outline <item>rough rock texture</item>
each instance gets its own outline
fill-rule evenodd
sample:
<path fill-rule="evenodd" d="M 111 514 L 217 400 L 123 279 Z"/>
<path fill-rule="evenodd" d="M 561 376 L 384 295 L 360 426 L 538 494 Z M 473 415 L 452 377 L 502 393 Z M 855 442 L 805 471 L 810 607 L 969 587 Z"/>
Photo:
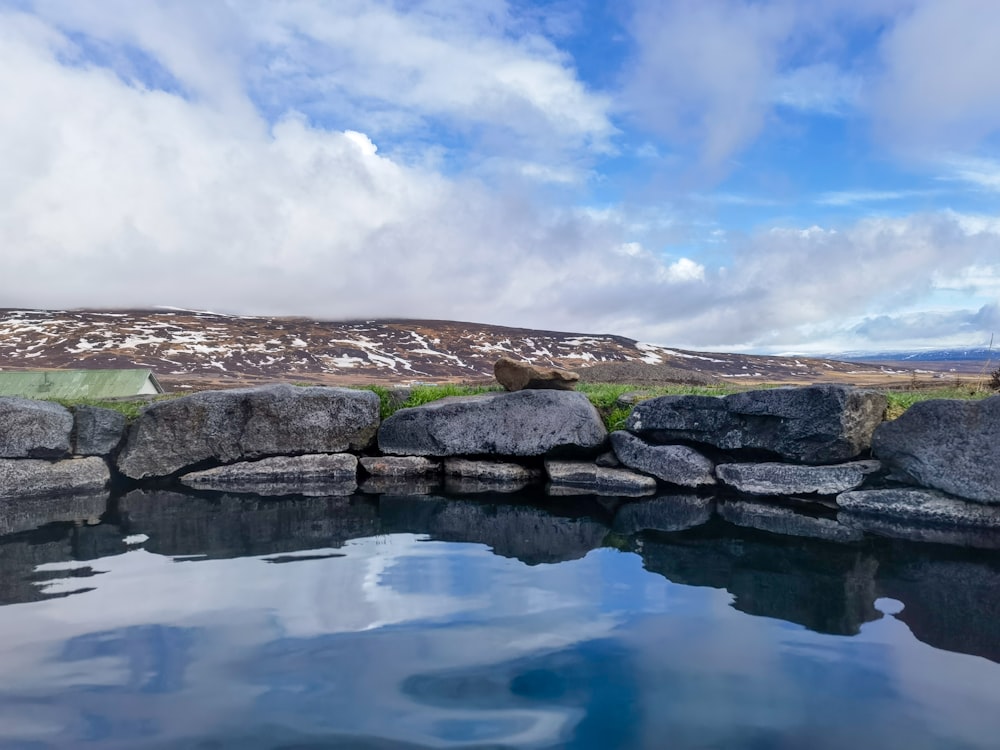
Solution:
<path fill-rule="evenodd" d="M 542 478 L 542 474 L 539 470 L 530 468 L 516 463 L 509 462 L 474 460 L 455 458 L 447 458 L 444 463 L 444 472 L 446 476 L 453 476 L 486 480 L 524 482 L 536 481 Z"/>
<path fill-rule="evenodd" d="M 669 532 L 683 530 L 704 524 L 712 518 L 714 507 L 714 499 L 693 495 L 676 494 L 659 496 L 638 502 L 632 502 L 622 505 L 616 512 L 612 528 L 617 533 L 629 535 L 648 530 Z"/>
<path fill-rule="evenodd" d="M 110 470 L 105 461 L 96 457 L 88 457 L 51 461 L 32 459 L 0 459 L 0 498 L 9 498 L 96 492 L 104 489 L 110 481 Z"/>
<path fill-rule="evenodd" d="M 551 367 L 541 367 L 525 362 L 503 357 L 494 364 L 494 378 L 508 391 L 516 391 L 528 389 L 543 389 L 572 390 L 579 379 L 579 375 L 573 372 Z"/>
<path fill-rule="evenodd" d="M 824 466 L 808 466 L 778 463 L 755 463 L 721 464 L 716 467 L 716 475 L 720 481 L 744 493 L 752 495 L 778 495 L 807 494 L 834 495 L 861 487 L 867 476 L 880 470 L 881 464 L 877 461 L 858 461 L 843 464 Z"/>
<path fill-rule="evenodd" d="M 624 466 L 654 476 L 663 481 L 675 485 L 694 488 L 704 486 L 714 485 L 717 481 L 713 475 L 713 462 L 702 454 L 690 447 L 678 445 L 651 445 L 630 432 L 616 431 L 610 437 L 616 455 Z"/>
<path fill-rule="evenodd" d="M 252 461 L 245 461 L 186 474 L 180 478 L 181 483 L 196 489 L 238 492 L 252 492 L 263 495 L 302 494 L 311 496 L 349 494 L 356 489 L 358 459 L 353 454 L 313 454 L 294 456 L 279 456 Z"/>
<path fill-rule="evenodd" d="M 489 493 L 508 494 L 525 490 L 531 485 L 532 481 L 521 479 L 495 479 L 444 475 L 443 488 L 445 492 L 455 495 L 468 495 Z"/>
<path fill-rule="evenodd" d="M 124 438 L 126 430 L 126 419 L 124 415 L 114 410 L 90 406 L 78 406 L 73 409 L 74 422 L 73 439 L 74 445 L 73 450 L 74 454 L 84 456 L 108 456 L 118 448 Z"/>
<path fill-rule="evenodd" d="M 359 491 L 366 494 L 394 494 L 425 495 L 440 492 L 441 488 L 441 480 L 436 476 L 411 477 L 377 476 L 373 475 L 362 480 L 359 486 Z"/>
<path fill-rule="evenodd" d="M 627 470 L 601 467 L 589 462 L 569 461 L 551 461 L 545 461 L 545 468 L 551 482 L 556 485 L 563 485 L 597 494 L 654 494 L 656 489 L 656 480 L 652 477 Z"/>
<path fill-rule="evenodd" d="M 401 409 L 385 420 L 378 432 L 379 447 L 383 453 L 397 455 L 451 456 L 474 455 L 538 456 L 555 454 L 570 455 L 593 455 L 605 444 L 607 432 L 596 409 L 583 393 L 546 390 L 527 390 L 510 393 L 500 392 L 464 397 L 450 397 L 418 407 Z"/>
<path fill-rule="evenodd" d="M 843 525 L 832 519 L 806 515 L 779 505 L 750 501 L 728 501 L 719 505 L 718 512 L 721 517 L 736 525 L 784 535 L 814 538 L 838 542 L 848 542 L 857 541 L 863 538 L 863 533 L 856 529 Z"/>
<path fill-rule="evenodd" d="M 850 460 L 869 448 L 873 431 L 883 418 L 887 403 L 885 395 L 840 385 L 815 385 L 806 387 L 751 391 L 719 398 L 704 396 L 664 396 L 637 403 L 627 422 L 627 430 L 660 442 L 689 441 L 707 444 L 726 450 L 751 449 L 772 452 L 792 461 L 810 464 L 832 464 Z"/>
<path fill-rule="evenodd" d="M 71 449 L 71 434 L 73 427 L 73 417 L 69 410 L 55 403 L 15 397 L 0 397 L 0 458 L 55 458 L 67 455 Z"/>
<path fill-rule="evenodd" d="M 145 409 L 129 431 L 126 444 L 118 459 L 118 468 L 127 476 L 135 479 L 170 475 L 205 461 L 224 463 L 276 455 L 331 453 L 363 449 L 370 444 L 379 424 L 379 400 L 374 392 L 336 388 L 275 385 L 261 388 L 203 392 L 172 400 L 154 403 Z"/>
<path fill-rule="evenodd" d="M 619 468 L 622 464 L 616 455 L 613 450 L 611 451 L 607 451 L 601 454 L 595 459 L 595 463 L 599 466 L 610 468 Z"/>
<path fill-rule="evenodd" d="M 884 423 L 875 432 L 873 439 L 873 452 L 897 476 L 909 482 L 980 502 L 1000 504 L 1000 395 L 980 401 L 935 400 L 916 403 L 894 421 Z"/>
<path fill-rule="evenodd" d="M 424 457 L 412 456 L 388 456 L 386 457 L 360 457 L 360 464 L 368 475 L 374 477 L 398 478 L 417 477 L 424 477 L 438 473 L 441 469 L 441 463 Z"/>
<path fill-rule="evenodd" d="M 917 488 L 896 488 L 848 492 L 838 495 L 837 503 L 843 510 L 853 513 L 873 515 L 884 518 L 950 525 L 1000 528 L 1000 507 L 970 502 L 935 491 Z"/>

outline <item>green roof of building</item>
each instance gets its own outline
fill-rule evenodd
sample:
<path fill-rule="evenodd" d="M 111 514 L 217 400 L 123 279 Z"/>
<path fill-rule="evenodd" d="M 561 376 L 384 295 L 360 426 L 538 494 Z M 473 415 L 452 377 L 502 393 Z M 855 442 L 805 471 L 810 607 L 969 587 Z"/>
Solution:
<path fill-rule="evenodd" d="M 107 369 L 99 370 L 0 371 L 0 396 L 17 396 L 41 399 L 73 399 L 77 398 L 102 399 L 133 396 L 145 393 L 162 393 L 163 390 L 150 369 Z"/>

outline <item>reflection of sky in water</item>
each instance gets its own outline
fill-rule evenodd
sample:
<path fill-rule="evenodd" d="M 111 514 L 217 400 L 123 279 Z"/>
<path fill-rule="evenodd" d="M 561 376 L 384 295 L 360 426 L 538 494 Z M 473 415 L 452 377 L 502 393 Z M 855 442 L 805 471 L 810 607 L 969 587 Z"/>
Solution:
<path fill-rule="evenodd" d="M 101 574 L 85 579 L 94 591 L 0 608 L 0 748 L 352 747 L 697 748 L 993 747 L 1000 732 L 1000 666 L 981 658 L 941 651 L 919 642 L 893 615 L 867 623 L 855 637 L 823 635 L 780 620 L 745 615 L 731 607 L 732 596 L 720 589 L 679 585 L 644 570 L 640 557 L 603 548 L 573 562 L 532 566 L 491 554 L 481 545 L 431 542 L 403 533 L 349 542 L 342 550 L 314 550 L 273 557 L 180 561 L 139 550 L 86 563 Z M 46 582 L 49 593 L 78 590 L 81 580 L 67 576 Z"/>

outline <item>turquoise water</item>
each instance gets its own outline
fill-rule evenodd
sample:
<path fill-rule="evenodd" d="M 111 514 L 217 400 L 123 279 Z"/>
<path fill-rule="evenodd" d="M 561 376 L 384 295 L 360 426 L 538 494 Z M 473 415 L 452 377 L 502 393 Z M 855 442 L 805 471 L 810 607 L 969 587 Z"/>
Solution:
<path fill-rule="evenodd" d="M 472 500 L 398 496 L 269 500 L 251 497 L 138 493 L 102 506 L 103 498 L 66 502 L 62 522 L 33 527 L 29 509 L 7 519 L 0 554 L 0 748 L 32 748 L 575 748 L 997 748 L 1000 729 L 1000 558 L 996 553 L 869 537 L 845 545 L 744 529 L 717 519 L 679 532 L 611 533 L 613 505 L 572 498 L 550 511 L 520 497 L 495 505 Z"/>

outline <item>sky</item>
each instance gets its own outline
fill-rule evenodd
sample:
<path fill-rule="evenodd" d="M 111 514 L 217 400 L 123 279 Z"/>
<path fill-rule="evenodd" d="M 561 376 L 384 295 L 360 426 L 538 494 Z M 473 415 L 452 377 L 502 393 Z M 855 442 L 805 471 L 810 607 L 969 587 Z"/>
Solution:
<path fill-rule="evenodd" d="M 611 333 L 669 346 L 720 351 L 819 353 L 987 345 L 1000 326 L 1000 3 L 995 0 L 190 0 L 0 0 L 0 307 L 59 309 L 173 306 L 240 314 L 302 315 L 326 319 L 435 318 L 588 333 Z"/>

